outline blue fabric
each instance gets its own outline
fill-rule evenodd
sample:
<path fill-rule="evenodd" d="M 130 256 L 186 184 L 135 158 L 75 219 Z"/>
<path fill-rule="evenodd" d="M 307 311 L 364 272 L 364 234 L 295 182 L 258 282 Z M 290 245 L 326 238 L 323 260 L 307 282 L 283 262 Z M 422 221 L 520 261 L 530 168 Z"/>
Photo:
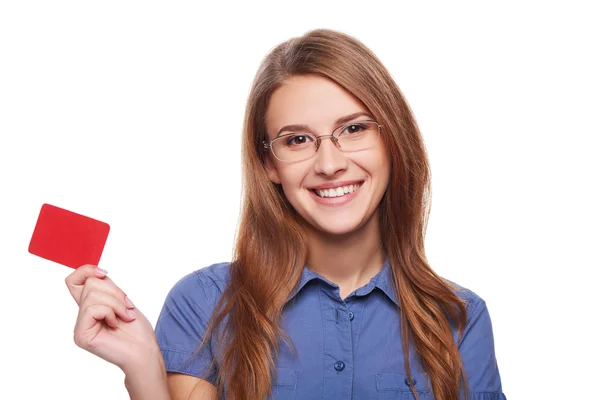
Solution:
<path fill-rule="evenodd" d="M 300 283 L 292 293 L 284 310 L 282 326 L 292 339 L 298 352 L 297 358 L 285 345 L 281 346 L 277 364 L 277 378 L 273 385 L 273 399 L 370 399 L 414 399 L 404 368 L 403 352 L 401 346 L 398 310 L 399 303 L 393 286 L 390 268 L 387 259 L 381 271 L 366 285 L 356 290 L 345 299 L 341 299 L 338 286 L 305 267 Z M 209 368 L 216 348 L 215 339 L 200 353 L 196 353 L 211 314 L 228 281 L 230 263 L 226 262 L 212 265 L 189 274 L 176 283 L 168 295 L 158 320 L 155 331 L 168 371 L 191 375 L 215 382 L 216 367 Z M 473 292 L 465 289 L 455 293 L 468 301 L 468 321 L 463 337 L 458 344 L 468 379 L 471 400 L 501 400 L 506 398 L 502 392 L 501 381 L 495 355 L 491 321 L 485 301 Z M 410 364 L 415 386 L 421 400 L 434 400 L 427 377 L 415 355 L 414 349 L 409 349 Z M 455 329 L 455 341 L 459 338 Z"/>

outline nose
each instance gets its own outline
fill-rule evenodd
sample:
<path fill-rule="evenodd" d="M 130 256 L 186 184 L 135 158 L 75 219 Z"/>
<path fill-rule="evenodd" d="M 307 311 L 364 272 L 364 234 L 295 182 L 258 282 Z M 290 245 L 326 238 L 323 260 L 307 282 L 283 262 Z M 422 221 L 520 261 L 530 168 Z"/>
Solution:
<path fill-rule="evenodd" d="M 347 169 L 348 161 L 344 154 L 331 139 L 331 136 L 327 138 L 322 138 L 320 144 L 314 157 L 314 169 L 315 173 L 325 175 L 334 175 L 339 171 Z"/>

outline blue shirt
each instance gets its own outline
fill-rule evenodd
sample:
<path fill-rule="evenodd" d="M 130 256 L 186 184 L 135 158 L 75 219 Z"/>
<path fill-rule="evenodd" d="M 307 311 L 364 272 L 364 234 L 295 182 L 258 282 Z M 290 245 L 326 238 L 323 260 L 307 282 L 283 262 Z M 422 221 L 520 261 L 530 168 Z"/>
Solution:
<path fill-rule="evenodd" d="M 393 286 L 390 268 L 387 259 L 382 269 L 369 283 L 353 292 L 345 299 L 341 299 L 338 286 L 304 266 L 300 284 L 293 291 L 283 313 L 282 327 L 291 337 L 299 355 L 295 357 L 285 345 L 280 346 L 280 353 L 277 361 L 277 378 L 273 385 L 273 399 L 318 399 L 337 400 L 344 399 L 371 400 L 414 399 L 405 373 L 398 310 L 399 302 Z M 189 274 L 176 283 L 168 295 L 156 325 L 155 332 L 168 371 L 191 375 L 215 382 L 216 370 L 208 368 L 215 353 L 216 338 L 200 353 L 196 353 L 212 312 L 229 279 L 229 262 L 212 265 Z M 456 329 L 454 334 L 468 379 L 471 400 L 503 400 L 499 370 L 496 362 L 491 321 L 485 301 L 473 292 L 466 290 L 457 294 L 468 301 L 468 319 L 462 340 L 458 342 Z M 421 400 L 433 400 L 433 395 L 422 367 L 413 349 L 409 349 L 410 365 L 416 390 Z"/>

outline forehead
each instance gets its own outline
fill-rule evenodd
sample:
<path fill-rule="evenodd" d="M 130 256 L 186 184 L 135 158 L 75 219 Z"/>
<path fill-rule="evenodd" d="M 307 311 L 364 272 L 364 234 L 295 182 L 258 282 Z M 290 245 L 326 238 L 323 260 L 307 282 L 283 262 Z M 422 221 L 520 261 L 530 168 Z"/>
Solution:
<path fill-rule="evenodd" d="M 367 111 L 366 107 L 356 97 L 333 81 L 320 75 L 303 75 L 290 78 L 272 94 L 268 105 L 266 117 L 266 126 L 269 136 L 273 136 L 282 126 L 294 124 L 305 124 L 317 130 L 334 129 L 334 121 L 340 117 L 360 111 Z"/>

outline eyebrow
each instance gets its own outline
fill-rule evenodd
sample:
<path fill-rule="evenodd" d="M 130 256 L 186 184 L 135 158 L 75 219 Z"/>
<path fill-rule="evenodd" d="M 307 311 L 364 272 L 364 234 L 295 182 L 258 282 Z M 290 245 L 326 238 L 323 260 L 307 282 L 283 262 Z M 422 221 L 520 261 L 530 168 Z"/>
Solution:
<path fill-rule="evenodd" d="M 368 112 L 364 111 L 360 111 L 355 113 L 338 118 L 334 123 L 336 127 L 338 127 L 352 120 L 361 116 L 366 116 L 372 119 L 373 118 Z M 276 136 L 280 136 L 282 132 L 287 131 L 307 131 L 313 133 L 309 126 L 304 124 L 294 124 L 290 125 L 287 125 L 281 128 L 278 132 Z"/>

